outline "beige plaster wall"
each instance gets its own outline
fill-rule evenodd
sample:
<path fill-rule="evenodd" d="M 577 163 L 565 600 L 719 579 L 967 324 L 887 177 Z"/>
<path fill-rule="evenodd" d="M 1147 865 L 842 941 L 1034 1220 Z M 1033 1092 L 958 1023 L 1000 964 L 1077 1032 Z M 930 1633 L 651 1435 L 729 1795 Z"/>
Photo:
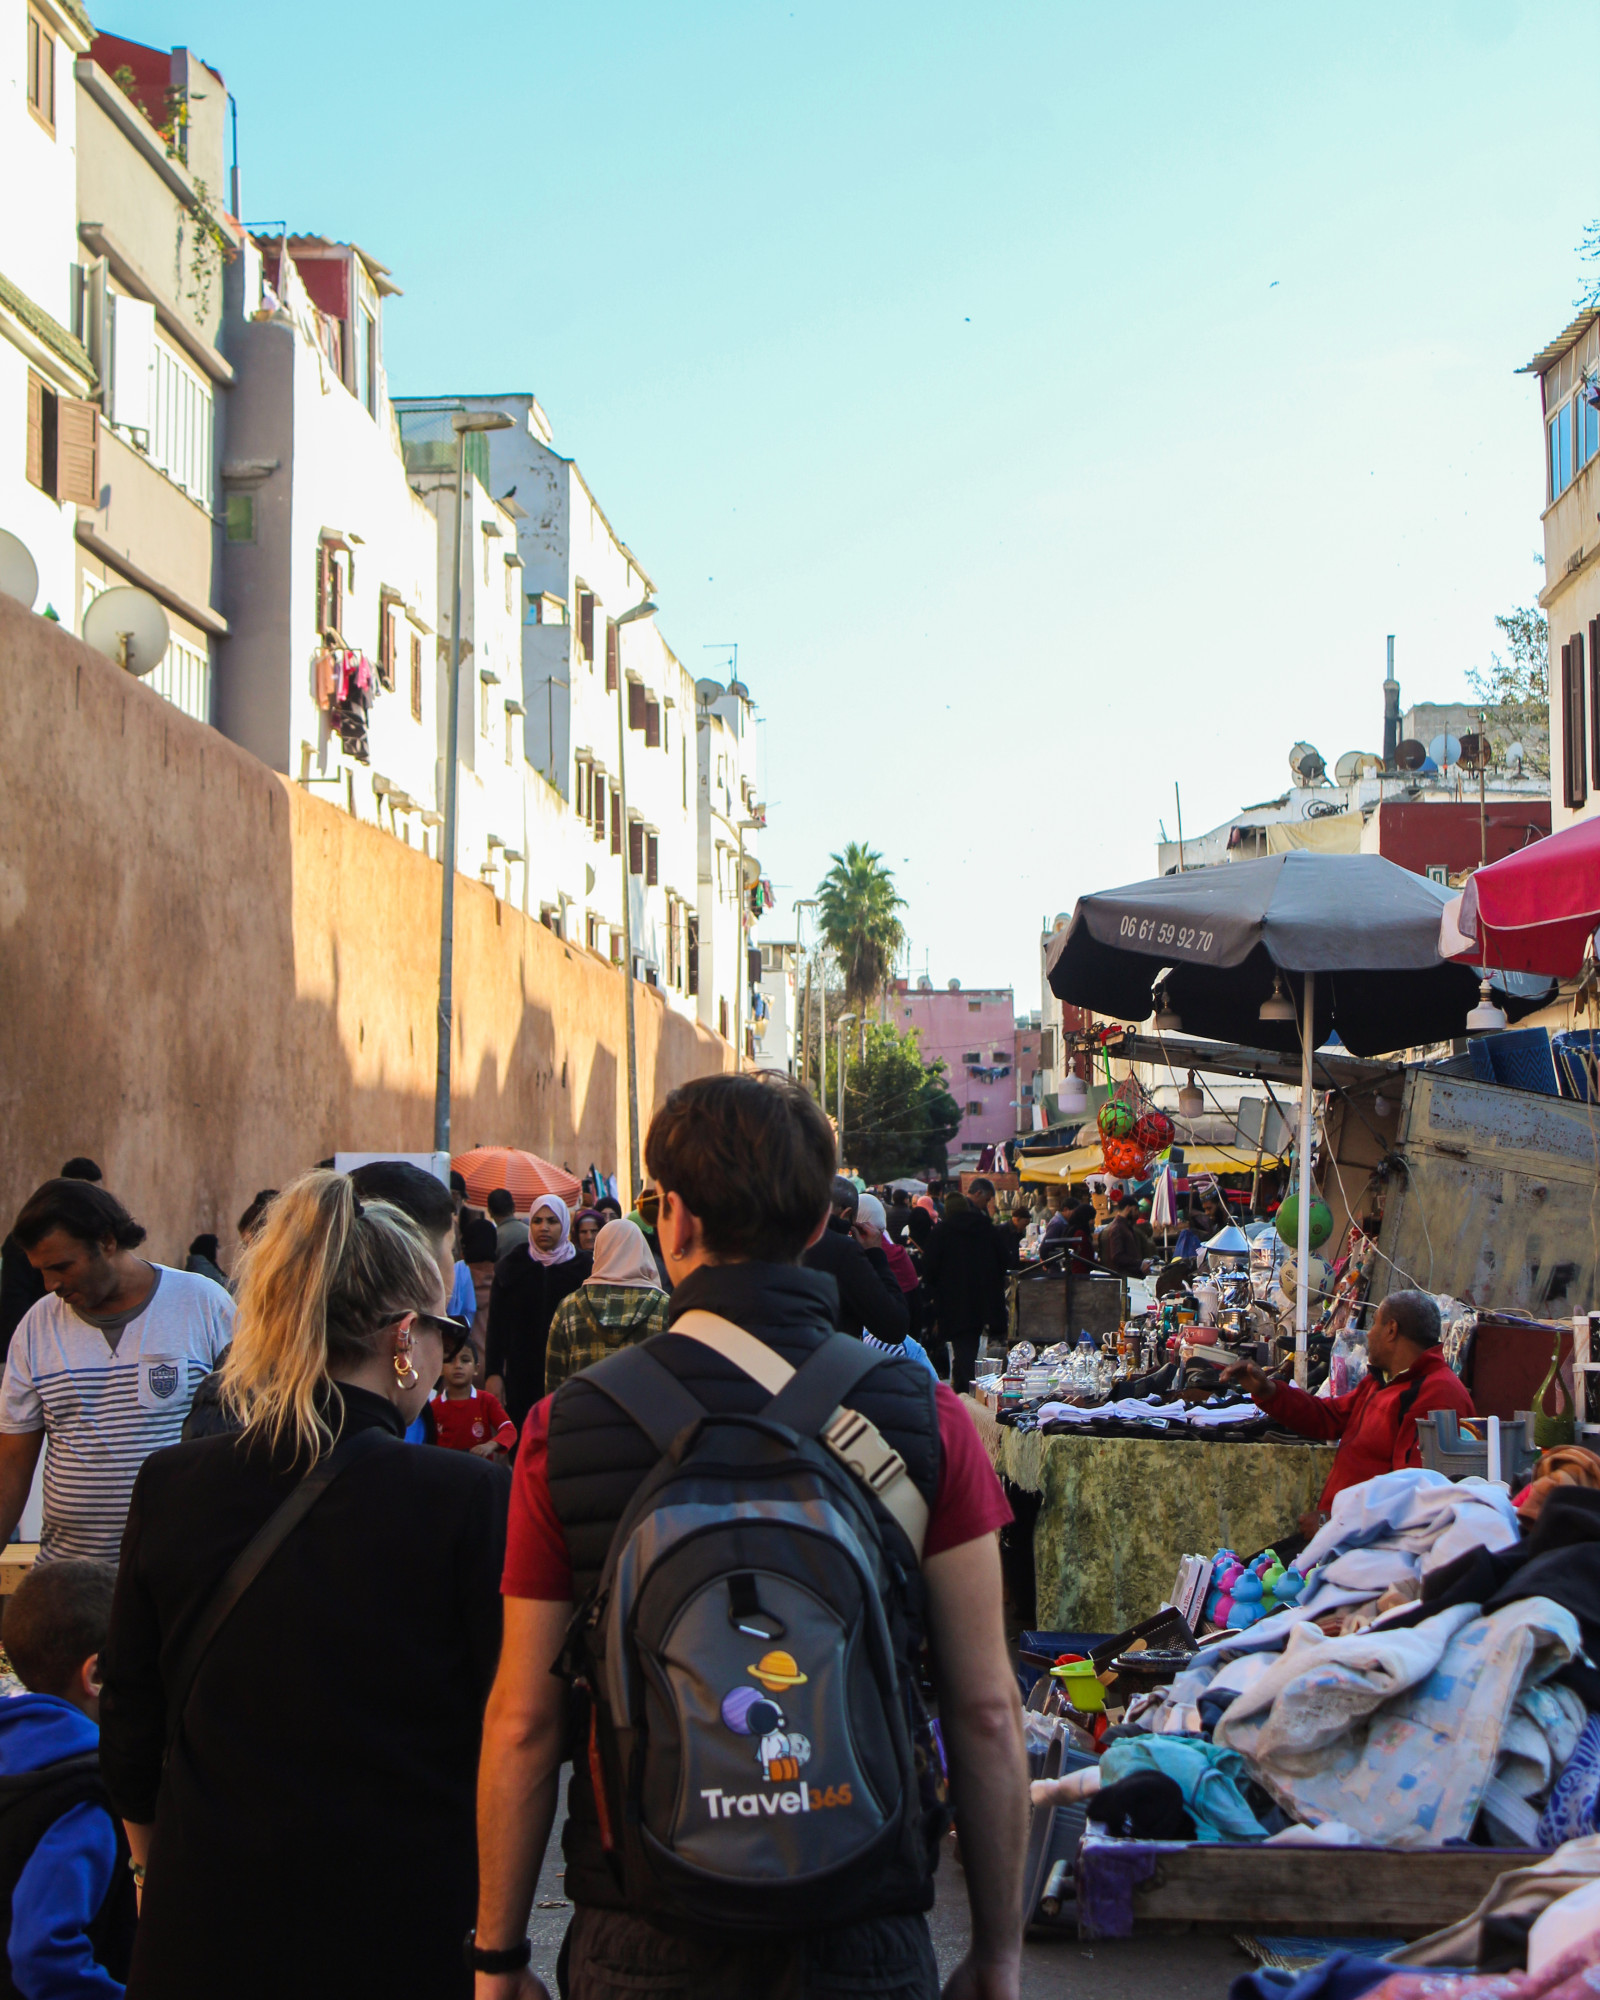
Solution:
<path fill-rule="evenodd" d="M 234 1219 L 253 1193 L 340 1149 L 425 1151 L 431 1143 L 440 870 L 419 853 L 284 780 L 211 729 L 193 722 L 51 623 L 0 597 L 0 1221 L 71 1153 L 88 1152 L 151 1234 L 151 1254 L 178 1263 L 192 1234 L 214 1228 L 231 1254 Z M 625 1148 L 621 974 L 499 902 L 481 884 L 458 877 L 453 1132 L 456 1151 L 477 1142 L 522 1144 L 580 1172 L 592 1162 L 611 1172 Z M 646 1114 L 679 1080 L 732 1064 L 726 1043 L 669 1012 L 655 992 L 636 987 L 641 1099 Z"/>

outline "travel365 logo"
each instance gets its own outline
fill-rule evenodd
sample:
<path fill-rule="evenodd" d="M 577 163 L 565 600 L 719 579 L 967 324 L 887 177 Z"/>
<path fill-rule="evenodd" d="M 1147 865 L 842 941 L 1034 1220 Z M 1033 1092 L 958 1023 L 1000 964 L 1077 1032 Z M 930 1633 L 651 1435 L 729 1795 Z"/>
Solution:
<path fill-rule="evenodd" d="M 728 1793 L 717 1787 L 701 1790 L 713 1819 L 786 1815 L 849 1806 L 853 1801 L 849 1783 L 821 1788 L 801 1781 L 802 1768 L 812 1759 L 811 1739 L 793 1725 L 788 1710 L 778 1697 L 787 1695 L 793 1708 L 793 1691 L 808 1685 L 808 1678 L 792 1654 L 775 1648 L 746 1669 L 758 1686 L 740 1685 L 725 1695 L 720 1708 L 722 1722 L 733 1734 L 753 1742 L 753 1759 L 766 1785 L 791 1787 L 779 1792 Z"/>

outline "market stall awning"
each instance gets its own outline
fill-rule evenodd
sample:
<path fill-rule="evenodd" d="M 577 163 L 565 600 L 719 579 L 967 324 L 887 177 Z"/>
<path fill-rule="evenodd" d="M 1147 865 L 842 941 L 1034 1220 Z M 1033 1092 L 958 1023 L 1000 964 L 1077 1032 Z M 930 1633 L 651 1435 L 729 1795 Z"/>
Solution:
<path fill-rule="evenodd" d="M 465 1177 L 468 1201 L 481 1207 L 493 1191 L 504 1187 L 511 1192 L 517 1214 L 525 1214 L 540 1195 L 555 1195 L 570 1208 L 581 1198 L 581 1184 L 575 1176 L 555 1164 L 518 1148 L 480 1147 L 453 1157 L 450 1165 Z"/>
<path fill-rule="evenodd" d="M 1021 1156 L 1019 1162 L 1020 1178 L 1025 1182 L 1064 1184 L 1084 1181 L 1089 1175 L 1107 1172 L 1099 1144 L 1050 1155 Z M 1200 1174 L 1250 1174 L 1256 1166 L 1255 1153 L 1243 1148 L 1185 1147 L 1182 1167 L 1176 1170 L 1185 1176 Z M 1261 1165 L 1264 1171 L 1284 1163 L 1276 1155 L 1264 1155 Z"/>
<path fill-rule="evenodd" d="M 1571 978 L 1579 973 L 1600 920 L 1600 820 L 1590 819 L 1563 829 L 1476 871 L 1446 912 L 1440 949 L 1451 956 L 1465 946 L 1469 957 L 1492 968 Z"/>
<path fill-rule="evenodd" d="M 1296 852 L 1188 871 L 1082 897 L 1068 926 L 1053 939 L 1046 967 L 1051 990 L 1062 1000 L 1126 1022 L 1144 1021 L 1154 1012 L 1157 984 L 1189 1034 L 1295 1052 L 1300 1048 L 1304 976 L 1314 975 L 1313 1042 L 1320 1047 L 1334 1031 L 1356 1055 L 1373 1055 L 1460 1036 L 1477 997 L 1478 976 L 1469 966 L 1441 958 L 1437 940 L 1449 889 L 1372 854 Z M 1294 1002 L 1293 1018 L 1261 1021 L 1260 1008 L 1280 985 Z M 1526 1004 L 1508 996 L 1508 1012 L 1526 1011 Z"/>

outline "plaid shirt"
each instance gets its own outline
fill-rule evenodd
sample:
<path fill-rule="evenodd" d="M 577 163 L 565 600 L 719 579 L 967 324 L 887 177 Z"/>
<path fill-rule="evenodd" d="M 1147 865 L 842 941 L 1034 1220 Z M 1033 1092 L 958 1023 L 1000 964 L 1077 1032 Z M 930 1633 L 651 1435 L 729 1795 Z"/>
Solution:
<path fill-rule="evenodd" d="M 587 1283 L 562 1301 L 551 1322 L 545 1361 L 545 1394 L 552 1394 L 564 1381 L 622 1347 L 641 1342 L 666 1329 L 667 1295 L 657 1288 Z"/>

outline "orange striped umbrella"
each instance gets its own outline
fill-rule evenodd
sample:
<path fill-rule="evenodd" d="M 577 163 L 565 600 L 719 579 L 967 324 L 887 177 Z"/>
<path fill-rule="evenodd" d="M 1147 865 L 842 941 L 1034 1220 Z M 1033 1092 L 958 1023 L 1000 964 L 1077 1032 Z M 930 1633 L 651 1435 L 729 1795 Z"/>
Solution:
<path fill-rule="evenodd" d="M 524 1150 L 502 1147 L 480 1147 L 452 1158 L 451 1167 L 462 1174 L 467 1184 L 467 1198 L 474 1206 L 483 1207 L 492 1191 L 505 1187 L 511 1192 L 517 1213 L 526 1214 L 540 1195 L 555 1195 L 572 1210 L 581 1198 L 581 1182 L 569 1172 Z"/>

